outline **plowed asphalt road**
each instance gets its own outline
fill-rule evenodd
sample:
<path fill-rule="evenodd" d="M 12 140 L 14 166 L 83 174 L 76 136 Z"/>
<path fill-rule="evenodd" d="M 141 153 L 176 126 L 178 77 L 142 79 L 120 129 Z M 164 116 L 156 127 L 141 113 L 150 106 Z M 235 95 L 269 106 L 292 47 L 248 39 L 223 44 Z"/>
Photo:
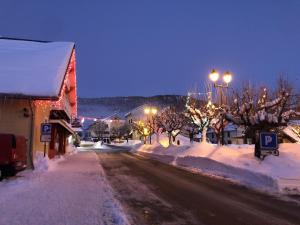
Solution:
<path fill-rule="evenodd" d="M 300 224 L 300 205 L 295 202 L 290 202 L 282 200 L 276 197 L 263 194 L 232 183 L 227 181 L 189 172 L 182 169 L 161 163 L 151 159 L 124 152 L 117 152 L 111 153 L 103 151 L 97 151 L 100 162 L 104 169 L 108 179 L 115 191 L 118 198 L 129 215 L 132 224 L 140 225 L 147 224 L 190 225 L 194 224 L 201 225 L 270 225 L 276 224 L 280 225 L 295 224 Z"/>

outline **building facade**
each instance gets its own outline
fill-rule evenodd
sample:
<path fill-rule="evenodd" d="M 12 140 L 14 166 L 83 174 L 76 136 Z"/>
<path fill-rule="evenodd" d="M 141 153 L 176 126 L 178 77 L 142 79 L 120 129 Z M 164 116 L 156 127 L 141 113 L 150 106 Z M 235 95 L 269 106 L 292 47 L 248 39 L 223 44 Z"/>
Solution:
<path fill-rule="evenodd" d="M 49 42 L 0 38 L 0 77 L 2 81 L 0 85 L 0 133 L 7 133 L 24 136 L 27 141 L 27 156 L 29 164 L 33 165 L 32 161 L 37 152 L 44 152 L 51 158 L 58 154 L 65 154 L 67 147 L 67 139 L 73 132 L 70 124 L 72 119 L 77 116 L 76 72 L 75 53 L 75 47 L 74 43 L 64 42 Z M 41 142 L 41 124 L 46 123 L 51 124 L 51 139 L 47 142 Z"/>

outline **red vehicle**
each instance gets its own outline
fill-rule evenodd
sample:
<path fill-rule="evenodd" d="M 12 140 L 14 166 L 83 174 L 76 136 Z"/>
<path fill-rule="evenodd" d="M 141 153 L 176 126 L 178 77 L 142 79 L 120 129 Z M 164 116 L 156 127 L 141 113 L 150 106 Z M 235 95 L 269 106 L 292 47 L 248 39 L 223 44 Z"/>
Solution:
<path fill-rule="evenodd" d="M 18 171 L 26 168 L 27 164 L 27 147 L 26 140 L 24 136 L 16 136 L 12 134 L 0 134 L 0 181 L 3 177 L 13 175 Z"/>

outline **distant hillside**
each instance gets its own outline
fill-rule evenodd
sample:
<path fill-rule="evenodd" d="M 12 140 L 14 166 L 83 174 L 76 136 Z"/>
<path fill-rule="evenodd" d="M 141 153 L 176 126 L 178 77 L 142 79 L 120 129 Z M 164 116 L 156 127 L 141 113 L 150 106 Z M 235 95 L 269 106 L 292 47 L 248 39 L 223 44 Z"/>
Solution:
<path fill-rule="evenodd" d="M 179 95 L 157 95 L 159 96 L 145 97 L 136 96 L 128 97 L 112 97 L 90 98 L 78 98 L 78 115 L 81 116 L 93 117 L 104 118 L 111 115 L 115 113 L 122 117 L 128 112 L 133 109 L 144 104 L 152 105 L 158 107 L 174 106 L 180 109 L 183 109 L 186 101 L 186 97 Z"/>

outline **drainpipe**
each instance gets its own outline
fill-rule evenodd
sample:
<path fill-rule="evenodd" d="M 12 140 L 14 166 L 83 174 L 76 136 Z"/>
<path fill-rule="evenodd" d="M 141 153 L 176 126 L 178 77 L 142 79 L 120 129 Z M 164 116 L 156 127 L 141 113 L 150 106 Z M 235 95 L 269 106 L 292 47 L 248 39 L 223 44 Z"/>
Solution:
<path fill-rule="evenodd" d="M 34 123 L 34 114 L 33 105 L 32 105 L 33 103 L 31 99 L 28 100 L 28 101 L 30 108 L 30 128 L 29 145 L 29 149 L 28 154 L 29 158 L 28 163 L 29 161 L 29 167 L 32 169 L 34 169 L 33 158 L 33 139 Z"/>

